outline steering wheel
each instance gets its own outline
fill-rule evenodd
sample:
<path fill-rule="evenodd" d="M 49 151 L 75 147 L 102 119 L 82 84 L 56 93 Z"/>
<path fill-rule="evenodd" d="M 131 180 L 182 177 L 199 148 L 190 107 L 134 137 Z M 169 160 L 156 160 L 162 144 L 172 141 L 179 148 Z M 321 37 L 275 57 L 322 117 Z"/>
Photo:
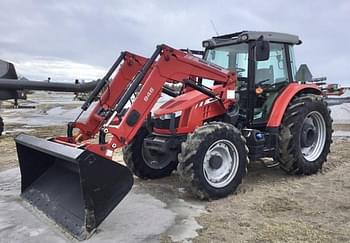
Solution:
<path fill-rule="evenodd" d="M 264 89 L 263 90 L 272 88 L 273 87 L 277 89 L 277 87 L 279 87 L 284 85 L 289 82 L 287 81 L 280 82 L 274 83 L 270 83 L 266 84 L 267 81 L 270 81 L 270 79 L 267 79 L 260 81 L 257 83 L 256 84 L 256 88 L 260 87 L 260 88 Z"/>
<path fill-rule="evenodd" d="M 243 68 L 236 67 L 235 69 L 234 67 L 235 72 L 239 73 L 244 72 L 247 70 Z"/>
<path fill-rule="evenodd" d="M 271 88 L 276 86 L 279 83 L 265 83 L 271 80 L 269 79 L 265 79 L 263 80 L 262 80 L 256 83 L 256 88 L 261 90 L 261 93 L 258 95 L 262 95 L 264 96 L 266 95 L 265 90 L 271 90 Z"/>
<path fill-rule="evenodd" d="M 268 81 L 270 81 L 270 79 L 265 79 L 260 81 L 259 80 L 256 84 L 255 83 L 256 87 L 260 87 L 268 85 L 272 85 L 270 84 L 264 84 Z"/>

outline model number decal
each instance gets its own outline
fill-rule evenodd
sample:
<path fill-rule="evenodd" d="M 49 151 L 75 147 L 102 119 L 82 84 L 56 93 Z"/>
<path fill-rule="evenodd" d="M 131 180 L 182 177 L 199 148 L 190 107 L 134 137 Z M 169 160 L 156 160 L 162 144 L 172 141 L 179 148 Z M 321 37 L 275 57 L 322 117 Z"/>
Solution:
<path fill-rule="evenodd" d="M 151 86 L 148 91 L 147 92 L 147 93 L 144 97 L 144 101 L 147 102 L 148 101 L 150 96 L 151 96 L 154 91 L 154 90 Z"/>

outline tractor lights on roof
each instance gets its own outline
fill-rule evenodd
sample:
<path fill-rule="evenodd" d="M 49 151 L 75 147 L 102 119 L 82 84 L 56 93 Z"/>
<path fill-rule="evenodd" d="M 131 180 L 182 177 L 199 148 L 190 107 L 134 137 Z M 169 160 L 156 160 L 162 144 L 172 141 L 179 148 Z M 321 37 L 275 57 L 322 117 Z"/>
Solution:
<path fill-rule="evenodd" d="M 249 36 L 248 33 L 245 33 L 233 38 L 225 38 L 213 37 L 213 39 L 205 40 L 202 43 L 202 47 L 205 48 L 209 48 L 214 47 L 218 45 L 221 45 L 227 42 L 239 43 L 240 42 L 246 42 L 249 40 Z"/>
<path fill-rule="evenodd" d="M 248 39 L 248 34 L 244 34 L 240 36 L 240 40 L 243 41 L 247 41 Z"/>
<path fill-rule="evenodd" d="M 210 47 L 210 41 L 206 40 L 208 41 L 203 41 L 202 44 L 203 47 L 206 48 Z"/>

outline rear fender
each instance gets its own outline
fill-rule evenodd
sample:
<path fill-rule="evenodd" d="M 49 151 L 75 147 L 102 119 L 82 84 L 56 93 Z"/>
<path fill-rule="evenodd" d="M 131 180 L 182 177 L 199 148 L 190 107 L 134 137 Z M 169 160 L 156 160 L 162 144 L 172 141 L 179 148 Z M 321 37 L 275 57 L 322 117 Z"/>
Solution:
<path fill-rule="evenodd" d="M 321 92 L 316 85 L 311 84 L 307 84 L 291 83 L 285 88 L 277 98 L 274 103 L 267 125 L 267 127 L 279 127 L 283 118 L 285 112 L 289 104 L 294 97 L 302 93 L 311 93 L 319 95 Z"/>

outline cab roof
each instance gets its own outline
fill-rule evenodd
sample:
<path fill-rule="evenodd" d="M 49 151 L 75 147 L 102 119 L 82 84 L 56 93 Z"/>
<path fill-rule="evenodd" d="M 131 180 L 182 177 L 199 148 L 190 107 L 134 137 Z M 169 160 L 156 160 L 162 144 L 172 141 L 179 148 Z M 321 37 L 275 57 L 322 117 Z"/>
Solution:
<path fill-rule="evenodd" d="M 210 39 L 203 41 L 203 47 L 211 47 L 223 45 L 240 43 L 245 42 L 256 40 L 262 36 L 264 40 L 272 42 L 277 42 L 291 44 L 301 44 L 302 42 L 297 35 L 276 32 L 258 31 L 242 31 L 240 32 L 239 32 L 228 34 L 223 35 L 215 36 Z"/>

